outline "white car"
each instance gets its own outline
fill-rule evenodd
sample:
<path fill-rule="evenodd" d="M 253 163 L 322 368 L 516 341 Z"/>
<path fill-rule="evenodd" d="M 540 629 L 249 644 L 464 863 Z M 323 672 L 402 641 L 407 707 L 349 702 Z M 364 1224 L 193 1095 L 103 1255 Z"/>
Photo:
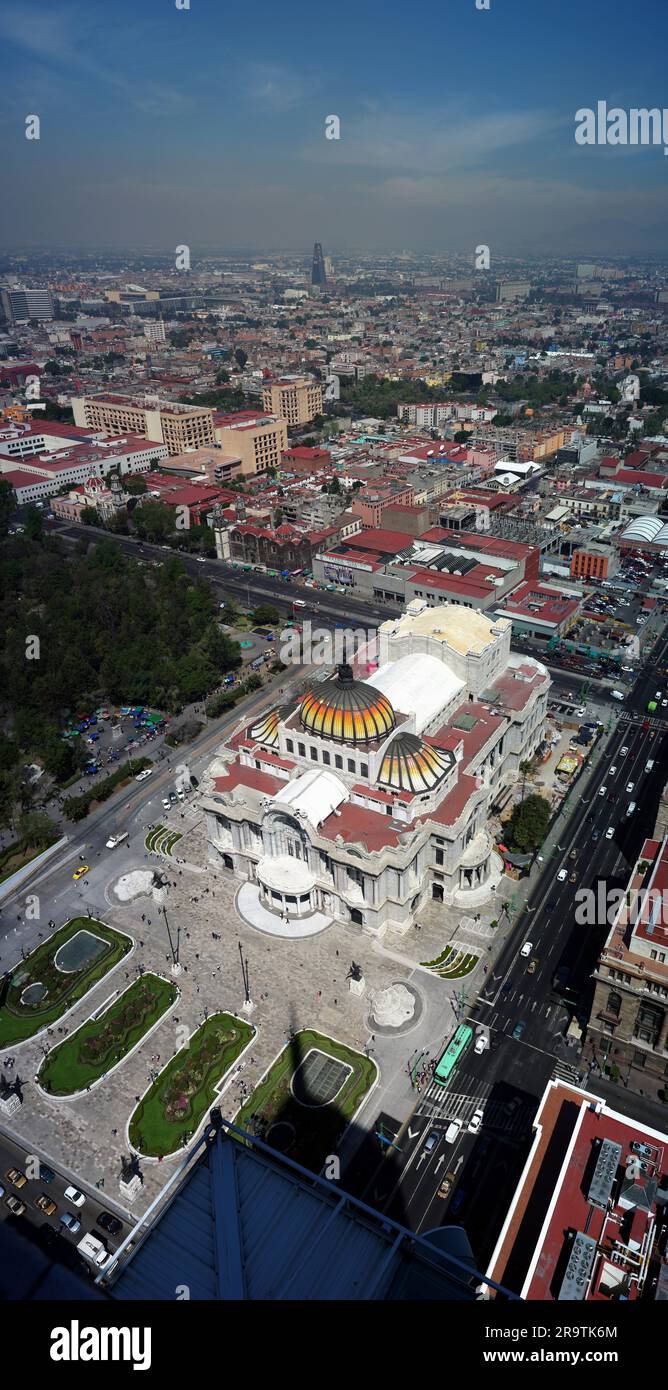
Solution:
<path fill-rule="evenodd" d="M 485 1052 L 489 1047 L 489 1039 L 487 1035 L 481 1032 L 476 1039 L 474 1047 L 474 1052 L 479 1055 Z"/>
<path fill-rule="evenodd" d="M 568 876 L 568 872 L 566 868 L 562 868 L 557 875 L 557 881 L 562 882 L 566 881 Z"/>
<path fill-rule="evenodd" d="M 143 770 L 135 776 L 135 781 L 142 782 L 152 774 L 152 768 L 148 768 Z"/>
<path fill-rule="evenodd" d="M 610 826 L 606 831 L 605 838 L 608 840 L 612 840 L 614 833 L 614 827 Z"/>
<path fill-rule="evenodd" d="M 603 796 L 605 795 L 607 791 L 607 787 L 606 785 L 602 785 L 599 790 L 599 796 Z"/>
<path fill-rule="evenodd" d="M 460 1132 L 461 1128 L 460 1122 L 456 1121 L 452 1121 L 449 1125 L 445 1133 L 445 1142 L 449 1144 L 453 1144 Z"/>
<path fill-rule="evenodd" d="M 65 1189 L 64 1198 L 78 1208 L 82 1207 L 84 1204 L 86 1199 L 84 1194 L 73 1186 L 69 1186 Z"/>
<path fill-rule="evenodd" d="M 629 795 L 633 792 L 634 788 L 634 783 L 635 782 L 631 781 L 626 785 L 626 791 Z"/>
<path fill-rule="evenodd" d="M 627 746 L 623 746 L 620 751 L 620 756 L 623 757 L 627 755 L 629 751 L 628 747 Z"/>
<path fill-rule="evenodd" d="M 614 765 L 610 767 L 609 771 L 609 775 L 610 777 L 614 777 L 616 775 L 617 771 L 617 767 L 618 766 Z"/>
<path fill-rule="evenodd" d="M 469 1133 L 476 1134 L 479 1132 L 482 1123 L 484 1112 L 482 1108 L 477 1108 L 467 1126 Z"/>
<path fill-rule="evenodd" d="M 533 949 L 533 943 L 530 941 L 525 941 L 520 951 L 520 955 L 525 958 L 529 956 Z"/>

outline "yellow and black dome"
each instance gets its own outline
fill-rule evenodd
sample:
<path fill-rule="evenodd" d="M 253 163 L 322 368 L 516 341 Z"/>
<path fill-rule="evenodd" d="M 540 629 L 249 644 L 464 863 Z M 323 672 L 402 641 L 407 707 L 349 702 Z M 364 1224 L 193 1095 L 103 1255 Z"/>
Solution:
<path fill-rule="evenodd" d="M 279 726 L 282 712 L 278 709 L 265 712 L 260 718 L 249 730 L 249 736 L 255 742 L 272 747 L 278 746 L 279 736 Z"/>
<path fill-rule="evenodd" d="M 393 708 L 388 699 L 370 684 L 354 679 L 350 666 L 342 665 L 336 677 L 326 681 L 315 690 L 306 693 L 300 707 L 300 721 L 305 730 L 350 745 L 365 743 L 383 738 L 393 730 L 396 722 Z"/>
<path fill-rule="evenodd" d="M 392 741 L 384 755 L 379 774 L 379 783 L 399 790 L 416 793 L 428 791 L 436 787 L 453 765 L 453 754 L 431 746 L 414 734 L 407 732 L 398 734 Z"/>

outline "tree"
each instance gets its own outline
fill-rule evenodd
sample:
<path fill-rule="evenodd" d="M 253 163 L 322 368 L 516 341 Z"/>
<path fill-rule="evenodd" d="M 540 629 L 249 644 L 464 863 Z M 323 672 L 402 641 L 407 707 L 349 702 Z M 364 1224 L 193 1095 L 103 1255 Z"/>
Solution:
<path fill-rule="evenodd" d="M 52 843 L 56 835 L 55 825 L 45 813 L 38 811 L 29 811 L 20 816 L 18 822 L 18 835 L 27 842 L 30 846 L 40 848 L 45 847 Z"/>
<path fill-rule="evenodd" d="M 247 353 L 241 348 L 236 348 L 234 352 L 234 357 L 241 371 L 243 371 L 244 368 L 248 359 Z"/>
<path fill-rule="evenodd" d="M 123 484 L 125 492 L 133 496 L 144 495 L 147 491 L 147 485 L 145 479 L 140 475 L 136 475 L 125 479 Z"/>
<path fill-rule="evenodd" d="M 102 527 L 102 521 L 96 507 L 88 506 L 82 509 L 81 518 L 82 524 L 91 526 Z"/>
<path fill-rule="evenodd" d="M 24 533 L 26 538 L 32 541 L 41 541 L 43 538 L 43 520 L 42 513 L 35 506 L 29 506 L 24 513 Z"/>
<path fill-rule="evenodd" d="M 505 837 L 513 848 L 521 852 L 529 852 L 535 849 L 542 843 L 548 828 L 550 817 L 550 804 L 546 799 L 536 794 L 531 794 L 515 807 L 505 830 Z"/>
<path fill-rule="evenodd" d="M 10 521 L 16 509 L 16 500 L 13 488 L 9 482 L 4 479 L 0 479 L 0 536 L 6 536 L 8 532 Z"/>
<path fill-rule="evenodd" d="M 262 604 L 254 609 L 252 616 L 254 624 L 265 625 L 278 624 L 280 621 L 280 614 L 276 607 L 270 604 Z"/>

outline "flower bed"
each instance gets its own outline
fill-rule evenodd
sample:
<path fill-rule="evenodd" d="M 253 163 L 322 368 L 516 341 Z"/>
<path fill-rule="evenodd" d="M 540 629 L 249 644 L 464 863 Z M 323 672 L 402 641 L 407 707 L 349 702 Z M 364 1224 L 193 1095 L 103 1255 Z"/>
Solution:
<path fill-rule="evenodd" d="M 49 1053 L 39 1071 L 39 1084 L 51 1095 L 73 1095 L 91 1085 L 128 1053 L 176 1000 L 179 991 L 173 983 L 147 972 L 119 996 L 99 1019 L 91 1019 Z"/>

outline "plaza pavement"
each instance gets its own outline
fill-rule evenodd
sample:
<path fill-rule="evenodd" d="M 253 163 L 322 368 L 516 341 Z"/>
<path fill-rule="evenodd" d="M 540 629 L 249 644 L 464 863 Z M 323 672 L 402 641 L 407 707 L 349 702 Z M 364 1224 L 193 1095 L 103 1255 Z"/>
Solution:
<path fill-rule="evenodd" d="M 24 1143 L 91 1186 L 102 1180 L 104 1192 L 122 1206 L 118 1184 L 121 1156 L 128 1153 L 127 1124 L 136 1102 L 149 1085 L 151 1072 L 161 1069 L 181 1044 L 176 1029 L 185 1024 L 191 1032 L 215 1009 L 240 1014 L 244 996 L 238 943 L 247 959 L 256 1035 L 241 1064 L 223 1086 L 220 1103 L 223 1116 L 232 1119 L 255 1080 L 267 1069 L 294 1029 L 313 1027 L 363 1051 L 366 1044 L 380 1068 L 380 1080 L 358 1117 L 358 1125 L 368 1129 L 381 1108 L 405 1120 L 416 1102 L 407 1074 L 408 1059 L 422 1048 L 436 1054 L 456 1023 L 449 998 L 475 977 L 447 983 L 418 965 L 438 954 L 451 937 L 461 938 L 458 910 L 434 904 L 423 914 L 421 930 L 373 941 L 353 926 L 333 923 L 316 936 L 298 939 L 271 938 L 245 923 L 235 909 L 238 881 L 205 865 L 204 822 L 182 821 L 178 811 L 164 821 L 186 832 L 175 848 L 179 861 L 138 852 L 135 863 L 141 869 L 162 866 L 169 877 L 167 916 L 173 939 L 180 923 L 181 997 L 176 1006 L 131 1055 L 88 1094 L 72 1100 L 50 1098 L 34 1082 L 46 1046 L 61 1040 L 57 1024 L 49 1033 L 9 1049 L 24 1085 L 24 1104 L 12 1118 L 12 1129 Z M 169 975 L 171 956 L 164 918 L 148 896 L 121 904 L 113 892 L 119 869 L 109 860 L 102 915 L 109 924 L 130 933 L 137 944 L 131 957 L 97 985 L 60 1025 L 68 1034 L 137 976 L 140 966 Z M 397 1036 L 373 1034 L 369 993 L 409 979 L 421 996 L 422 1012 L 414 1025 Z M 185 1152 L 181 1149 L 171 1160 L 140 1162 L 145 1183 L 131 1211 L 138 1216 L 151 1202 Z M 362 966 L 366 989 L 361 998 L 350 991 L 347 974 L 353 958 Z"/>

